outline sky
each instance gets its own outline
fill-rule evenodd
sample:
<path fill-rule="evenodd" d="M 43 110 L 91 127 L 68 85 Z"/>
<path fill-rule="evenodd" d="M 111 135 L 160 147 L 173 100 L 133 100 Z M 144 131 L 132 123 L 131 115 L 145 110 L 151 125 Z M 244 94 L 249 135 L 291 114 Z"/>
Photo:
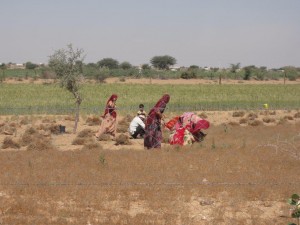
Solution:
<path fill-rule="evenodd" d="M 202 67 L 228 67 L 232 64 L 240 63 L 241 67 L 250 65 L 263 66 L 270 68 L 279 68 L 283 66 L 300 66 L 300 0 L 137 0 L 0 0 L 0 63 L 23 63 L 27 62 L 40 63 L 48 63 L 49 58 L 56 50 L 66 48 L 69 43 L 75 48 L 83 49 L 85 56 L 85 63 L 95 63 L 105 58 L 112 58 L 117 60 L 121 63 L 126 61 L 133 65 L 150 64 L 150 59 L 155 56 L 169 55 L 175 58 L 178 66 L 185 66 L 196 65 Z"/>

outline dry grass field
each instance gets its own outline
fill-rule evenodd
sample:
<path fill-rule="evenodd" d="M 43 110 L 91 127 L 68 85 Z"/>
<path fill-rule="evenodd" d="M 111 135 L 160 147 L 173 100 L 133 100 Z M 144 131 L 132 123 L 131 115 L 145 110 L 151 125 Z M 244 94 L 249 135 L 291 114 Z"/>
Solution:
<path fill-rule="evenodd" d="M 290 206 L 286 203 L 291 194 L 300 192 L 300 179 L 298 175 L 300 154 L 300 116 L 298 111 L 278 111 L 234 112 L 199 112 L 213 124 L 205 133 L 209 133 L 203 143 L 195 144 L 191 147 L 175 147 L 164 143 L 161 150 L 143 150 L 143 140 L 128 140 L 126 130 L 131 117 L 119 118 L 118 136 L 125 137 L 126 141 L 113 141 L 109 139 L 98 141 L 93 137 L 100 121 L 96 115 L 85 116 L 80 119 L 77 135 L 72 133 L 73 120 L 72 116 L 0 116 L 0 225 L 32 224 L 174 224 L 287 224 L 294 221 L 290 216 Z M 58 124 L 66 125 L 66 133 L 59 134 Z M 167 139 L 168 133 L 165 129 L 163 139 Z"/>

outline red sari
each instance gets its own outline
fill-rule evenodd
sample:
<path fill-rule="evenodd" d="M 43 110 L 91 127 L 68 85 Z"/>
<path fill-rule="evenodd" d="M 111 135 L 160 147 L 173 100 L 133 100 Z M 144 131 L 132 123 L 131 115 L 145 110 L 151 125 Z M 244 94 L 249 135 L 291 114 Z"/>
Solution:
<path fill-rule="evenodd" d="M 147 117 L 145 125 L 145 126 L 144 147 L 148 149 L 155 148 L 160 148 L 161 146 L 162 137 L 161 124 L 161 118 L 166 106 L 170 99 L 170 96 L 166 93 L 156 104 L 150 111 Z"/>
<path fill-rule="evenodd" d="M 201 134 L 202 136 L 201 130 L 203 130 L 208 129 L 210 125 L 208 121 L 203 119 L 199 117 L 195 114 L 190 112 L 186 112 L 178 119 L 177 119 L 175 125 L 172 120 L 166 124 L 170 124 L 169 129 L 174 132 L 172 132 L 169 139 L 169 143 L 172 145 L 190 145 L 194 143 L 194 142 L 198 142 L 201 141 Z"/>

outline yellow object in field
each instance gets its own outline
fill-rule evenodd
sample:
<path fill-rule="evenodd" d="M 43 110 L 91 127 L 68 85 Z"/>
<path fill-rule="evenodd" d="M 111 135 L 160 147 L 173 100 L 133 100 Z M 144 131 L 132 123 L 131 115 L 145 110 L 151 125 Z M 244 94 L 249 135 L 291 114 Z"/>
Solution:
<path fill-rule="evenodd" d="M 263 105 L 265 109 L 268 109 L 269 108 L 268 104 L 265 104 Z"/>

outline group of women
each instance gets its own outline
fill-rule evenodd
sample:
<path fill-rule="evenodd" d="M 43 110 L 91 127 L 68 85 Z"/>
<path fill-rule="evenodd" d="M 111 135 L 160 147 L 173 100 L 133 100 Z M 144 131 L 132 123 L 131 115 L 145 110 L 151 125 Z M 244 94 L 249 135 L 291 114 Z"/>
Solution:
<path fill-rule="evenodd" d="M 205 135 L 202 130 L 209 128 L 209 122 L 201 118 L 194 113 L 190 112 L 187 112 L 180 116 L 172 118 L 169 122 L 165 123 L 164 120 L 164 114 L 163 114 L 170 99 L 169 95 L 165 93 L 158 101 L 148 114 L 146 119 L 145 124 L 144 147 L 148 149 L 157 148 L 161 148 L 162 136 L 162 127 L 163 125 L 170 130 L 171 133 L 169 139 L 169 143 L 172 145 L 188 145 L 192 144 L 196 142 L 202 141 Z M 95 136 L 99 138 L 102 134 L 107 133 L 115 137 L 116 133 L 117 122 L 116 103 L 118 97 L 115 93 L 107 101 L 104 113 L 102 116 L 103 119 L 99 129 Z"/>

